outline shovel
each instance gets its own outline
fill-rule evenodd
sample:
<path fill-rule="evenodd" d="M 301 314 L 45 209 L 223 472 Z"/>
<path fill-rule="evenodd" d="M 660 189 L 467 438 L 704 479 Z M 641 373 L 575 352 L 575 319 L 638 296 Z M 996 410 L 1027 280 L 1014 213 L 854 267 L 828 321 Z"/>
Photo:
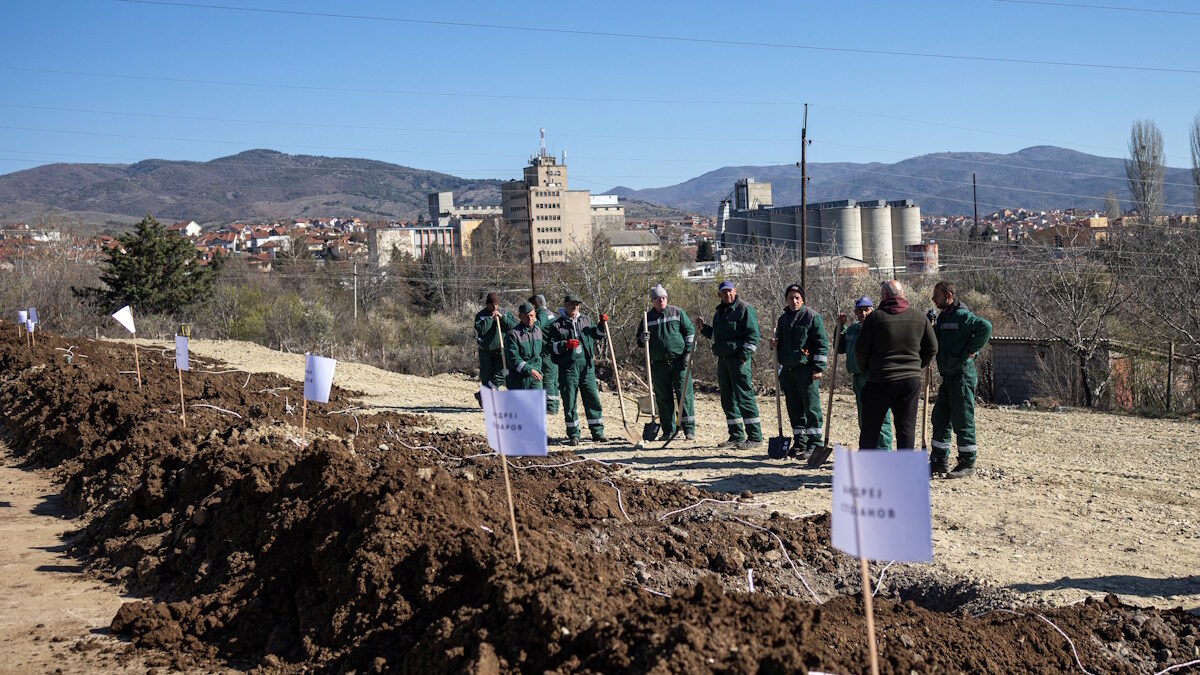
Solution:
<path fill-rule="evenodd" d="M 833 450 L 829 443 L 833 398 L 834 391 L 837 383 L 838 350 L 834 347 L 833 352 L 832 371 L 827 409 L 825 420 L 824 444 L 813 451 L 808 460 L 806 466 L 811 469 L 819 467 L 826 461 Z M 836 324 L 835 334 L 840 337 L 843 323 L 840 317 Z"/>
<path fill-rule="evenodd" d="M 767 448 L 769 458 L 774 459 L 783 459 L 788 456 L 790 449 L 792 438 L 784 435 L 782 420 L 781 381 L 780 379 L 781 367 L 777 365 L 776 371 L 777 377 L 777 385 L 775 394 L 777 406 L 778 430 L 778 436 L 774 438 L 769 439 Z"/>
<path fill-rule="evenodd" d="M 661 425 L 656 421 L 657 415 L 655 404 L 649 347 L 649 340 L 645 344 L 645 358 L 647 374 L 647 385 L 650 391 L 650 408 L 651 420 L 643 426 L 642 439 L 646 441 L 652 441 L 656 439 L 661 429 Z M 648 335 L 648 315 L 646 311 L 643 314 L 643 331 Z"/>
<path fill-rule="evenodd" d="M 614 373 L 614 378 L 616 385 L 623 430 L 625 438 L 632 444 L 637 447 L 642 447 L 642 442 L 629 430 L 627 421 L 623 395 L 617 362 L 613 345 L 612 336 L 607 334 L 609 328 L 606 326 L 605 342 L 607 343 L 608 350 Z"/>

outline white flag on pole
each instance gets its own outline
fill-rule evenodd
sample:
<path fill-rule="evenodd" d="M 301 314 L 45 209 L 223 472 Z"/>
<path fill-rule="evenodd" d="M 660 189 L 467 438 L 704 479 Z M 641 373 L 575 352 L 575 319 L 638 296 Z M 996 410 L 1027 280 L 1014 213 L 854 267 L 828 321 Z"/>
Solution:
<path fill-rule="evenodd" d="M 304 398 L 310 401 L 322 403 L 328 403 L 332 382 L 337 360 L 306 353 L 304 391 Z"/>
<path fill-rule="evenodd" d="M 112 317 L 123 326 L 132 334 L 136 333 L 134 321 L 130 306 L 126 305 L 112 314 Z"/>
<path fill-rule="evenodd" d="M 928 453 L 924 451 L 851 451 L 838 445 L 835 449 L 831 519 L 831 541 L 833 546 L 852 556 L 875 560 L 927 562 L 932 560 L 932 556 Z"/>
<path fill-rule="evenodd" d="M 501 391 L 489 387 L 479 390 L 483 406 L 488 444 L 494 450 L 508 456 L 547 456 L 546 418 L 545 413 L 546 398 L 544 390 L 517 390 Z"/>
<path fill-rule="evenodd" d="M 185 371 L 189 371 L 188 337 L 184 336 L 175 335 L 175 365 L 178 370 Z"/>
<path fill-rule="evenodd" d="M 28 314 L 26 310 L 18 310 L 18 324 L 25 325 L 28 319 Z"/>

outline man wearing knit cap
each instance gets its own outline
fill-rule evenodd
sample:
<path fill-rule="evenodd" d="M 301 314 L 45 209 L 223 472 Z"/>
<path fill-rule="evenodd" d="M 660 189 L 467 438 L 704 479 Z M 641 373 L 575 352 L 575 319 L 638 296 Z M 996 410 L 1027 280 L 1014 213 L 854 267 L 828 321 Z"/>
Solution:
<path fill-rule="evenodd" d="M 474 323 L 479 353 L 480 382 L 485 386 L 497 388 L 504 384 L 503 360 L 500 347 L 501 333 L 516 327 L 517 321 L 511 313 L 499 308 L 497 292 L 488 292 L 485 301 L 485 307 L 475 315 Z"/>
<path fill-rule="evenodd" d="M 720 394 L 729 432 L 729 438 L 717 447 L 737 446 L 743 448 L 762 445 L 761 425 L 751 378 L 751 359 L 760 341 L 756 313 L 750 305 L 738 298 L 733 282 L 726 280 L 719 283 L 718 292 L 721 301 L 715 311 L 712 325 L 707 325 L 699 318 L 701 335 L 713 340 L 712 351 L 716 355 Z"/>
<path fill-rule="evenodd" d="M 561 399 L 558 386 L 558 367 L 547 353 L 542 362 L 542 385 L 546 392 L 546 413 L 557 413 Z M 548 334 L 549 327 L 557 317 L 546 309 L 546 303 L 544 295 L 538 294 L 531 297 L 528 301 L 536 308 L 536 323 L 541 330 L 544 337 Z"/>
<path fill-rule="evenodd" d="M 564 414 L 568 445 L 578 445 L 581 433 L 576 411 L 577 394 L 582 397 L 586 420 L 594 442 L 607 442 L 604 434 L 601 405 L 595 375 L 595 361 L 597 353 L 607 336 L 607 315 L 600 314 L 598 325 L 593 325 L 590 318 L 579 312 L 581 301 L 575 294 L 567 294 L 564 299 L 565 315 L 553 322 L 548 331 L 551 354 L 559 368 L 559 387 Z"/>
<path fill-rule="evenodd" d="M 779 366 L 779 383 L 785 398 L 794 440 L 790 454 L 795 457 L 810 454 L 822 445 L 822 416 L 820 408 L 819 382 L 827 365 L 828 341 L 821 316 L 804 302 L 803 292 L 799 285 L 792 284 L 785 291 L 785 309 L 778 319 L 774 337 L 770 341 L 771 348 L 775 350 Z"/>
<path fill-rule="evenodd" d="M 847 325 L 846 314 L 839 314 L 839 323 L 845 326 L 837 343 L 837 354 L 848 354 L 846 361 L 846 369 L 851 377 L 852 387 L 855 394 L 859 425 L 861 430 L 862 422 L 862 393 L 867 381 L 866 373 L 859 369 L 855 355 L 855 348 L 863 321 L 874 311 L 874 304 L 870 296 L 864 296 L 856 301 L 854 311 L 857 322 Z M 879 436 L 878 449 L 890 450 L 892 446 L 892 415 L 890 409 L 886 414 Z"/>
<path fill-rule="evenodd" d="M 676 402 L 682 398 L 683 404 L 683 416 L 678 422 L 688 440 L 694 439 L 695 429 L 693 391 L 690 380 L 685 382 L 686 360 L 694 345 L 694 328 L 688 316 L 681 308 L 667 304 L 667 290 L 660 284 L 653 287 L 650 292 L 652 307 L 647 314 L 645 331 L 639 322 L 637 336 L 640 344 L 649 346 L 654 395 L 662 429 L 662 439 L 668 439 L 674 436 L 676 427 Z"/>
<path fill-rule="evenodd" d="M 537 324 L 533 305 L 527 302 L 520 305 L 518 309 L 519 325 L 505 333 L 505 354 L 509 366 L 506 384 L 510 390 L 533 389 L 543 389 L 544 379 L 542 372 L 543 356 L 545 349 L 542 330 Z"/>

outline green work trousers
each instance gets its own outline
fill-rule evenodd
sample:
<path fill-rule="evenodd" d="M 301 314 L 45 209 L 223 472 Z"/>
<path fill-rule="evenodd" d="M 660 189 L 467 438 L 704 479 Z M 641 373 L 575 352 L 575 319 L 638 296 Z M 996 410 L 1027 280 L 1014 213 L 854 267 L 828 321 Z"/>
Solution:
<path fill-rule="evenodd" d="M 891 450 L 893 442 L 892 429 L 892 418 L 890 409 L 886 412 L 883 424 L 880 431 L 878 445 L 879 447 L 873 449 L 886 450 Z M 852 374 L 852 387 L 855 395 L 859 427 L 861 433 L 862 417 L 862 392 L 867 382 L 867 376 L 859 374 Z"/>
<path fill-rule="evenodd" d="M 653 361 L 651 366 L 654 388 L 654 395 L 663 435 L 669 437 L 674 434 L 676 427 L 675 415 L 679 396 L 683 395 L 683 414 L 680 422 L 685 433 L 694 434 L 695 430 L 693 390 L 690 376 L 685 388 L 686 355 L 665 361 Z"/>
<path fill-rule="evenodd" d="M 559 391 L 561 396 L 567 435 L 572 438 L 580 438 L 580 422 L 576 413 L 577 395 L 582 397 L 587 426 L 593 438 L 604 436 L 601 405 L 595 375 L 594 366 L 582 361 L 577 361 L 567 365 L 562 365 L 559 369 Z"/>
<path fill-rule="evenodd" d="M 954 376 L 943 377 L 932 412 L 932 420 L 931 459 L 948 459 L 952 430 L 957 437 L 958 461 L 973 467 L 977 453 L 974 409 L 977 375 L 973 369 Z"/>
<path fill-rule="evenodd" d="M 792 433 L 799 450 L 806 448 L 812 450 L 822 445 L 822 415 L 820 407 L 819 381 L 812 379 L 812 366 L 802 365 L 793 367 L 784 367 L 780 375 L 780 382 L 792 428 Z"/>
<path fill-rule="evenodd" d="M 479 355 L 480 382 L 485 386 L 490 386 L 497 389 L 505 384 L 505 379 L 502 355 L 501 350 L 491 351 L 480 349 Z"/>
<path fill-rule="evenodd" d="M 547 413 L 558 413 L 561 397 L 559 393 L 558 376 L 559 366 L 551 361 L 549 356 L 544 356 L 542 362 L 543 369 L 542 373 L 543 377 L 542 385 L 546 392 L 546 409 Z"/>
<path fill-rule="evenodd" d="M 726 417 L 730 440 L 739 441 L 747 440 L 754 441 L 762 441 L 761 424 L 751 378 L 751 360 L 740 361 L 738 357 L 718 357 L 717 367 L 721 401 Z"/>

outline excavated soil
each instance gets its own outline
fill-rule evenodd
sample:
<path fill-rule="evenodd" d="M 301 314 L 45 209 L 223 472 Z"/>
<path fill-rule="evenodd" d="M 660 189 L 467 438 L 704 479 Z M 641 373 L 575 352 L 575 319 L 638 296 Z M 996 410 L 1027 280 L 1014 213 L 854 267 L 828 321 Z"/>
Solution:
<path fill-rule="evenodd" d="M 272 672 L 617 672 L 865 672 L 867 655 L 857 563 L 829 547 L 827 514 L 798 519 L 774 513 L 751 496 L 711 493 L 680 483 L 636 479 L 627 468 L 562 453 L 512 461 L 510 471 L 523 560 L 516 563 L 500 464 L 479 436 L 443 431 L 428 417 L 390 413 L 363 415 L 349 410 L 354 393 L 335 389 L 330 404 L 308 407 L 306 446 L 300 447 L 299 383 L 272 374 L 231 372 L 195 359 L 184 381 L 189 426 L 179 420 L 179 390 L 168 352 L 143 351 L 141 389 L 131 373 L 132 351 L 127 345 L 68 340 L 41 333 L 33 350 L 17 340 L 14 324 L 0 322 L 0 405 L 3 439 L 30 469 L 46 470 L 61 483 L 64 503 L 81 517 L 69 549 L 92 571 L 144 597 L 120 607 L 111 627 L 139 647 L 163 650 L 173 668 L 228 666 Z M 874 605 L 883 672 L 1058 672 L 1153 673 L 1200 658 L 1200 618 L 1182 611 L 1128 606 L 1112 596 L 1057 608 L 1023 606 L 1015 594 L 913 567 L 892 574 L 875 564 L 872 576 L 884 578 Z"/>

